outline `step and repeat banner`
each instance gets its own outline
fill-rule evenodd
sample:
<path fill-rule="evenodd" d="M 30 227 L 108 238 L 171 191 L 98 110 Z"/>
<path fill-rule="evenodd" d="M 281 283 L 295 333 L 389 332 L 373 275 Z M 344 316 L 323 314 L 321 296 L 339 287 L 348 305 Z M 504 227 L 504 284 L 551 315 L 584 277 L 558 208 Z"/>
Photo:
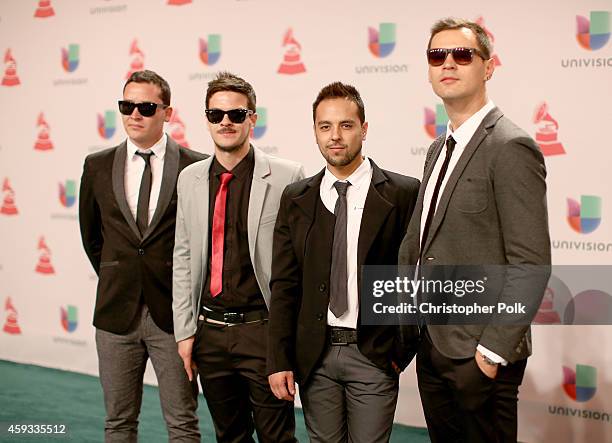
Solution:
<path fill-rule="evenodd" d="M 537 1 L 517 0 L 511 7 L 502 2 L 441 0 L 436 3 L 395 1 L 362 2 L 313 0 L 297 2 L 274 0 L 0 0 L 0 265 L 0 358 L 97 375 L 97 364 L 92 317 L 97 279 L 81 247 L 77 215 L 79 182 L 85 155 L 119 144 L 125 136 L 116 104 L 129 73 L 145 68 L 158 72 L 171 84 L 174 112 L 166 132 L 186 148 L 207 152 L 213 151 L 204 116 L 206 83 L 223 69 L 244 76 L 256 88 L 258 121 L 251 138 L 265 152 L 302 162 L 310 175 L 324 166 L 313 136 L 311 104 L 322 86 L 337 80 L 354 84 L 362 93 L 370 127 L 364 149 L 381 167 L 420 178 L 428 145 L 446 128 L 447 115 L 428 84 L 425 52 L 431 24 L 443 16 L 458 16 L 476 20 L 484 26 L 494 44 L 496 70 L 488 86 L 491 99 L 514 121 L 536 139 L 546 157 L 549 213 L 554 265 L 589 266 L 612 265 L 612 138 L 610 134 L 612 83 L 611 1 L 607 0 Z M 530 358 L 519 401 L 521 441 L 612 441 L 612 326 L 560 326 L 567 302 L 597 292 L 603 310 L 609 308 L 612 294 L 602 291 L 586 278 L 569 281 L 553 275 L 534 332 L 534 355 Z M 424 426 L 413 363 L 402 377 L 396 421 L 406 424 Z"/>

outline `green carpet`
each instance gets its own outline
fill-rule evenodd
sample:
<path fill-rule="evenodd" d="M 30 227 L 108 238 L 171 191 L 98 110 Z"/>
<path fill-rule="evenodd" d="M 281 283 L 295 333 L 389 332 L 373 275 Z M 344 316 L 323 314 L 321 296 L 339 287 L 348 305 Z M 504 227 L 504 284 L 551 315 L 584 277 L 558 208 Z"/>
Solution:
<path fill-rule="evenodd" d="M 24 365 L 0 360 L 0 442 L 43 442 L 52 441 L 99 442 L 103 441 L 104 410 L 102 393 L 98 378 L 90 376 L 29 365 Z M 148 443 L 168 441 L 159 401 L 157 387 L 145 386 L 139 426 L 139 440 Z M 55 437 L 48 435 L 30 436 L 6 434 L 9 423 L 65 424 L 68 434 Z M 391 442 L 429 442 L 425 429 L 394 425 Z M 209 442 L 214 441 L 214 432 L 211 420 L 204 398 L 200 396 L 198 409 L 203 440 Z M 300 442 L 308 441 L 301 409 L 296 409 L 297 437 Z"/>

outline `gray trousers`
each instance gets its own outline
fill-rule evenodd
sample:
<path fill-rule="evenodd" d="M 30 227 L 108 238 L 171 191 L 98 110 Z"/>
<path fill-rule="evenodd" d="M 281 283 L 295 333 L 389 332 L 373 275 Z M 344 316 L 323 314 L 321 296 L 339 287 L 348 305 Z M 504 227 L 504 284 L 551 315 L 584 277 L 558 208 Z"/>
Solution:
<path fill-rule="evenodd" d="M 143 380 L 147 359 L 150 358 L 158 381 L 161 406 L 168 432 L 169 442 L 200 442 L 200 434 L 196 412 L 197 406 L 197 384 L 190 384 L 183 366 L 174 337 L 158 328 L 151 317 L 147 307 L 143 306 L 141 313 L 136 318 L 125 335 L 120 335 L 97 329 L 96 340 L 99 363 L 99 371 L 106 409 L 105 442 L 137 442 L 138 418 L 142 402 Z"/>
<path fill-rule="evenodd" d="M 352 442 L 375 443 L 389 441 L 392 428 L 398 393 L 398 377 L 387 373 L 376 366 L 360 353 L 356 344 L 329 346 L 319 366 L 305 386 L 300 386 L 300 397 L 302 402 L 307 430 L 309 434 L 311 442 L 333 443 Z"/>

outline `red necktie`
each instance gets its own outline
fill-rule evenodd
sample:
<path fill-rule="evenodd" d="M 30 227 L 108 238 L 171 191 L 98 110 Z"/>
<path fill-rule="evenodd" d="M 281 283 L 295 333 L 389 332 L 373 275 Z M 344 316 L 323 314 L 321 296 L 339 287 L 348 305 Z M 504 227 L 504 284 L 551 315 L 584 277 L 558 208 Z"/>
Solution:
<path fill-rule="evenodd" d="M 216 195 L 212 228 L 212 247 L 211 262 L 210 291 L 213 298 L 221 293 L 222 289 L 222 278 L 224 255 L 224 245 L 225 223 L 226 205 L 228 185 L 233 176 L 229 171 L 221 174 L 220 179 L 221 183 Z"/>

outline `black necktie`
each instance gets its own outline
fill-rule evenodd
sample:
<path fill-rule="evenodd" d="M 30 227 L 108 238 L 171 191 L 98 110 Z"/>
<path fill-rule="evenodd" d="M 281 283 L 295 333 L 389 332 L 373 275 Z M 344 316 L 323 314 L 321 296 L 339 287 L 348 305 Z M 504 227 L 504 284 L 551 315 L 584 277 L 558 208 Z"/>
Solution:
<path fill-rule="evenodd" d="M 456 142 L 451 135 L 446 142 L 446 155 L 438 176 L 432 196 L 430 205 L 428 211 L 426 221 L 423 229 L 423 233 L 421 241 L 420 255 L 422 256 L 423 252 L 423 248 L 426 242 L 431 224 L 436 210 L 437 202 L 440 190 L 449 165 L 453 151 L 455 147 Z"/>
<path fill-rule="evenodd" d="M 141 235 L 144 235 L 148 225 L 149 206 L 149 202 L 151 190 L 152 178 L 152 173 L 150 159 L 153 154 L 152 152 L 145 153 L 141 152 L 136 152 L 136 154 L 144 159 L 145 165 L 141 181 L 137 206 L 137 218 L 136 216 L 137 225 L 140 231 Z"/>
<path fill-rule="evenodd" d="M 342 316 L 348 309 L 347 291 L 347 199 L 347 190 L 351 183 L 337 181 L 333 184 L 337 191 L 338 197 L 335 206 L 334 213 L 336 218 L 335 223 L 332 251 L 330 297 L 329 307 L 332 313 L 338 318 Z"/>

